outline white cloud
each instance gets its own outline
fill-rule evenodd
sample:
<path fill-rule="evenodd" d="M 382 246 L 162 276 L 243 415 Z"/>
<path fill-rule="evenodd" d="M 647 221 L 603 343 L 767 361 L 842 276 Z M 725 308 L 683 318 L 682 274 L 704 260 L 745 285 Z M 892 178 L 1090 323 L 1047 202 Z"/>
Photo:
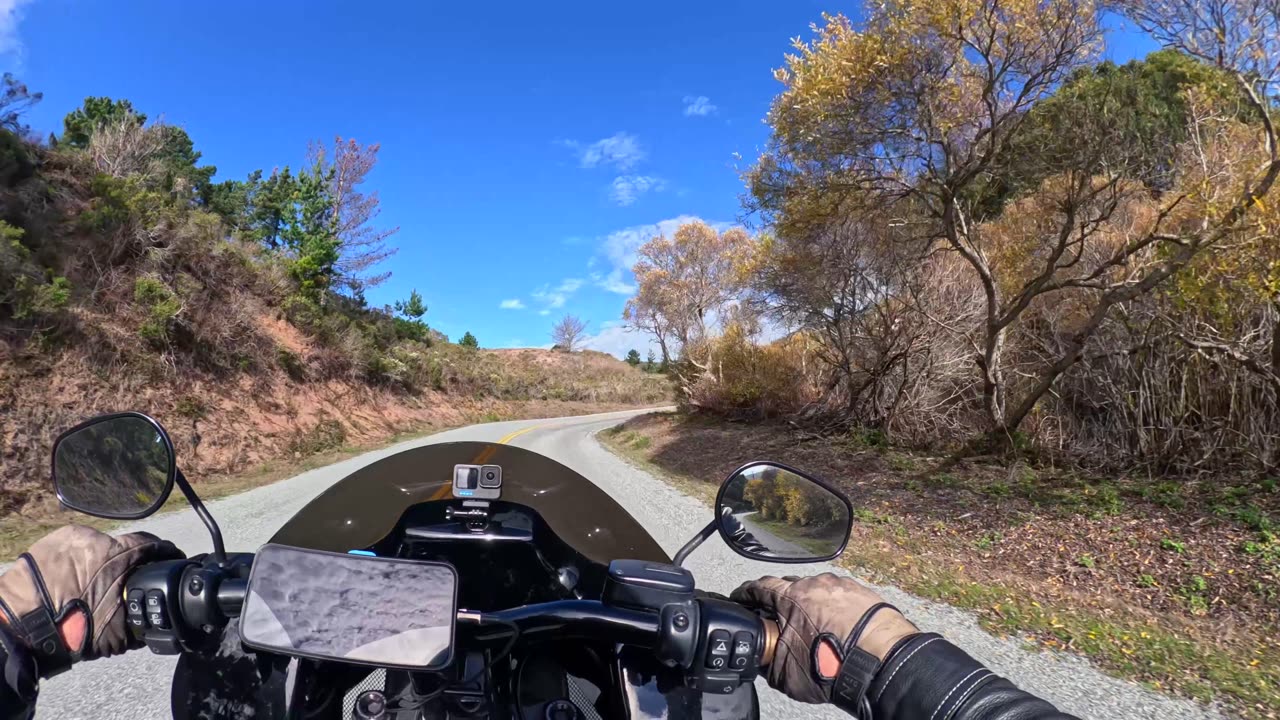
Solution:
<path fill-rule="evenodd" d="M 512 309 L 516 310 L 523 309 L 527 306 L 519 299 L 507 299 L 500 302 L 500 309 Z"/>
<path fill-rule="evenodd" d="M 31 0 L 0 0 L 0 55 L 20 52 L 22 48 L 21 40 L 18 34 L 18 27 L 23 15 L 21 9 L 23 5 L 28 4 Z"/>
<path fill-rule="evenodd" d="M 705 96 L 686 96 L 682 99 L 685 105 L 684 114 L 687 117 L 695 116 L 704 117 L 714 113 L 718 110 L 717 106 L 711 103 L 709 98 Z"/>
<path fill-rule="evenodd" d="M 628 206 L 632 204 L 642 195 L 651 190 L 659 192 L 665 189 L 666 185 L 665 180 L 659 177 L 639 175 L 622 175 L 613 179 L 609 195 L 613 202 L 620 206 Z"/>
<path fill-rule="evenodd" d="M 671 236 L 681 224 L 703 220 L 697 216 L 682 215 L 651 224 L 635 226 L 612 232 L 602 240 L 599 251 L 609 267 L 609 271 L 592 273 L 592 281 L 599 287 L 618 294 L 629 295 L 635 292 L 631 270 L 636 261 L 636 252 L 642 244 L 659 235 Z M 722 222 L 707 222 L 716 229 L 726 229 L 731 224 Z"/>
<path fill-rule="evenodd" d="M 563 140 L 558 142 L 578 153 L 580 168 L 594 168 L 600 166 L 612 166 L 624 171 L 629 170 L 646 157 L 646 153 L 635 136 L 621 131 L 611 136 L 586 145 L 574 140 Z"/>
<path fill-rule="evenodd" d="M 620 320 L 611 320 L 601 324 L 599 332 L 585 337 L 582 342 L 583 347 L 608 353 L 623 360 L 630 349 L 637 349 L 642 359 L 646 359 L 651 350 L 657 358 L 661 352 L 648 334 L 629 329 Z"/>
<path fill-rule="evenodd" d="M 548 284 L 529 294 L 535 301 L 544 307 L 539 311 L 539 315 L 547 315 L 551 310 L 562 308 L 573 294 L 585 284 L 585 280 L 577 278 L 567 278 L 553 288 Z"/>

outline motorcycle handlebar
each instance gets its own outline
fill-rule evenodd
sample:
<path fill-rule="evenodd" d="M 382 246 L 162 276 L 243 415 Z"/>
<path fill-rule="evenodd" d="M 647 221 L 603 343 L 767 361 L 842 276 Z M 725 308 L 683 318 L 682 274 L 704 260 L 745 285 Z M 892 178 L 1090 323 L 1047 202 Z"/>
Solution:
<path fill-rule="evenodd" d="M 529 605 L 488 613 L 479 613 L 461 610 L 457 613 L 457 624 L 478 626 L 491 624 L 515 626 L 522 637 L 537 637 L 552 633 L 573 637 L 611 637 L 621 643 L 648 648 L 654 648 L 660 630 L 658 616 L 650 613 L 610 606 L 594 600 L 564 600 Z M 228 618 L 239 617 L 245 599 L 247 580 L 240 578 L 226 578 L 217 586 L 216 599 L 220 611 Z M 779 633 L 777 623 L 761 617 L 761 634 L 763 638 L 758 659 L 758 667 L 765 667 L 772 663 Z"/>

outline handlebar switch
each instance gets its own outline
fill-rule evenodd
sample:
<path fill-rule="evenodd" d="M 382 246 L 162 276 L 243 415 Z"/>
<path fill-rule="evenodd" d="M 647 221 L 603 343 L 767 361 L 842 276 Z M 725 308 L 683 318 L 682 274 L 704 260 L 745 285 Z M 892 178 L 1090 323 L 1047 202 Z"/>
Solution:
<path fill-rule="evenodd" d="M 686 675 L 686 685 L 710 694 L 730 694 L 739 686 L 754 679 L 758 671 L 763 632 L 760 618 L 754 613 L 733 602 L 706 597 L 698 601 L 700 626 L 695 656 L 697 660 Z"/>
<path fill-rule="evenodd" d="M 699 637 L 700 620 L 699 605 L 694 599 L 682 602 L 670 603 L 662 607 L 659 615 L 658 636 L 655 645 L 655 654 L 659 660 L 669 667 L 691 668 L 694 664 Z"/>

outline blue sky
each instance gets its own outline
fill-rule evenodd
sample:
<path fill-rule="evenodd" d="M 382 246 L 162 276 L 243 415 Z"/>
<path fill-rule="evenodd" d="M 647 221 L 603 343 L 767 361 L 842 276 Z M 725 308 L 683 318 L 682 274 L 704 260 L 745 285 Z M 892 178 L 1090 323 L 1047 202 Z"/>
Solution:
<path fill-rule="evenodd" d="M 587 320 L 594 347 L 616 353 L 648 345 L 619 328 L 619 316 L 629 290 L 631 253 L 641 241 L 689 216 L 728 224 L 741 219 L 739 165 L 754 158 L 768 136 L 762 120 L 778 87 L 772 76 L 794 36 L 804 35 L 823 10 L 852 12 L 854 5 L 810 0 L 712 2 L 432 2 L 240 1 L 201 3 L 166 0 L 0 0 L 0 65 L 46 95 L 26 120 L 41 132 L 61 131 L 61 118 L 90 94 L 130 99 L 142 113 L 185 127 L 220 179 L 241 178 L 253 169 L 300 164 L 309 140 L 341 136 L 383 146 L 370 185 L 382 195 L 381 224 L 399 227 L 391 279 L 368 294 L 371 304 L 391 303 L 417 288 L 430 306 L 426 320 L 455 340 L 470 329 L 485 347 L 544 345 L 557 318 L 569 311 Z M 1153 49 L 1149 42 L 1122 31 L 1108 54 L 1122 61 Z"/>

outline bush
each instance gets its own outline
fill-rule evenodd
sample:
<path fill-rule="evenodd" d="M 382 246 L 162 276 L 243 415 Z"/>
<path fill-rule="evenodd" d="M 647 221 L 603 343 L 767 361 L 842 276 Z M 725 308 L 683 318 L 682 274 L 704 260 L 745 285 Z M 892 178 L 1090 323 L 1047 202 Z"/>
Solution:
<path fill-rule="evenodd" d="M 51 271 L 42 268 L 32 259 L 31 252 L 21 243 L 26 231 L 0 220 L 0 308 L 8 306 L 10 316 L 17 321 L 34 320 L 53 317 L 67 307 L 71 297 L 71 286 L 67 277 L 53 276 Z"/>
<path fill-rule="evenodd" d="M 809 399 L 809 387 L 805 382 L 805 340 L 794 336 L 765 346 L 756 346 L 739 326 L 731 325 L 722 336 L 707 345 L 702 353 L 709 369 L 701 373 L 687 361 L 678 365 L 676 376 L 697 376 L 687 400 L 698 408 L 720 413 L 771 417 L 797 412 Z"/>
<path fill-rule="evenodd" d="M 137 277 L 134 287 L 134 298 L 147 312 L 147 316 L 138 328 L 139 335 L 153 344 L 161 345 L 169 343 L 173 326 L 182 308 L 182 303 L 174 292 L 159 278 L 151 275 Z"/>

